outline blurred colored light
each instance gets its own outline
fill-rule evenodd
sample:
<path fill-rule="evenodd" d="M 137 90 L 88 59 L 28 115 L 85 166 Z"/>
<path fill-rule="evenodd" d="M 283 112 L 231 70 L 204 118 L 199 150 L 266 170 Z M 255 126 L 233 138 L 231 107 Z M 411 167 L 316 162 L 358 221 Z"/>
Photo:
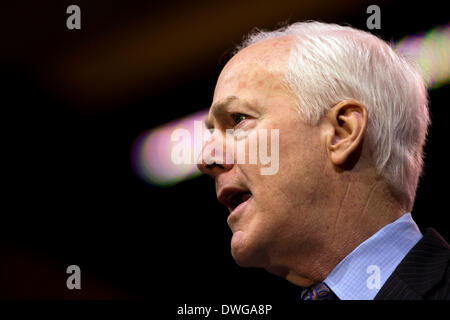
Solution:
<path fill-rule="evenodd" d="M 200 171 L 197 168 L 194 159 L 192 164 L 173 164 L 171 157 L 172 151 L 177 142 L 171 140 L 172 132 L 177 129 L 185 129 L 191 133 L 191 144 L 194 145 L 194 121 L 203 121 L 207 113 L 206 109 L 184 118 L 145 132 L 140 135 L 136 140 L 132 149 L 132 163 L 135 173 L 144 180 L 151 184 L 164 187 L 173 185 L 183 180 L 200 175 Z"/>
<path fill-rule="evenodd" d="M 429 88 L 437 88 L 449 82 L 450 76 L 450 25 L 446 25 L 433 28 L 429 32 L 417 35 L 410 35 L 402 39 L 394 46 L 399 53 L 412 59 L 418 65 L 419 69 Z"/>

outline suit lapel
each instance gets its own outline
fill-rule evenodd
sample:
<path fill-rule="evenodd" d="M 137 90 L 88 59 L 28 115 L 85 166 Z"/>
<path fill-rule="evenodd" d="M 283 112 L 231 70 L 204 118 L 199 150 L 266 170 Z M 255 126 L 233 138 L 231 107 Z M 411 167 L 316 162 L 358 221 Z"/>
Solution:
<path fill-rule="evenodd" d="M 397 267 L 380 290 L 374 300 L 387 300 L 406 299 L 410 300 L 423 299 L 432 293 L 433 289 L 443 278 L 448 267 L 450 256 L 450 247 L 442 237 L 433 229 L 429 227 L 426 231 L 423 237 L 411 250 Z"/>

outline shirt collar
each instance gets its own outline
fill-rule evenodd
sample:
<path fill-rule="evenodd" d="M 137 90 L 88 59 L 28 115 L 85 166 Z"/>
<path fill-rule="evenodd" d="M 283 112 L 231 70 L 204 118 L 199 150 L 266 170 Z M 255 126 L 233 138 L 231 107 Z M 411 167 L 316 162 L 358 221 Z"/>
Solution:
<path fill-rule="evenodd" d="M 410 213 L 406 213 L 393 222 L 385 226 L 379 230 L 373 235 L 358 246 L 335 267 L 324 281 L 337 296 L 342 300 L 372 300 L 398 265 L 412 248 L 422 237 L 421 232 L 412 218 Z"/>

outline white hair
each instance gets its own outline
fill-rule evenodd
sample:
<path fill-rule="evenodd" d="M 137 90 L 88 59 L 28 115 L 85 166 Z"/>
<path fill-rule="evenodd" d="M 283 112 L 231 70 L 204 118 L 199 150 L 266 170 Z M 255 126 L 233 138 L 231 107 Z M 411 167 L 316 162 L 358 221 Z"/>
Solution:
<path fill-rule="evenodd" d="M 295 23 L 277 30 L 268 32 L 259 30 L 248 36 L 238 48 L 240 50 L 257 42 L 287 36 L 294 36 L 295 42 L 290 52 L 288 69 L 285 80 L 298 99 L 297 109 L 302 120 L 312 125 L 316 124 L 332 106 L 343 100 L 351 98 L 359 100 L 366 106 L 368 114 L 368 122 L 365 140 L 368 144 L 377 170 L 388 182 L 395 193 L 400 195 L 406 202 L 407 209 L 412 210 L 419 178 L 422 174 L 423 158 L 423 149 L 430 120 L 428 110 L 428 96 L 424 81 L 412 63 L 397 53 L 384 41 L 370 33 L 349 27 L 312 21 Z"/>

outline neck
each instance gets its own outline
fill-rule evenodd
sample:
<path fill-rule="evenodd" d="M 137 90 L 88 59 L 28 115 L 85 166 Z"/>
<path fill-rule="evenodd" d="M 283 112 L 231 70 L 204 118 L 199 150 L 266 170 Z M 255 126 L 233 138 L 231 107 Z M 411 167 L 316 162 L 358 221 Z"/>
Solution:
<path fill-rule="evenodd" d="M 340 204 L 332 208 L 320 208 L 328 211 L 329 218 L 324 227 L 320 239 L 320 245 L 316 245 L 308 255 L 291 260 L 292 264 L 284 276 L 290 282 L 303 287 L 307 287 L 317 282 L 323 281 L 339 262 L 359 245 L 386 225 L 393 222 L 406 212 L 390 193 L 387 183 L 374 172 L 367 172 L 364 176 L 352 180 L 350 176 L 341 180 L 346 182 L 335 190 L 342 190 L 336 196 L 334 202 Z"/>

